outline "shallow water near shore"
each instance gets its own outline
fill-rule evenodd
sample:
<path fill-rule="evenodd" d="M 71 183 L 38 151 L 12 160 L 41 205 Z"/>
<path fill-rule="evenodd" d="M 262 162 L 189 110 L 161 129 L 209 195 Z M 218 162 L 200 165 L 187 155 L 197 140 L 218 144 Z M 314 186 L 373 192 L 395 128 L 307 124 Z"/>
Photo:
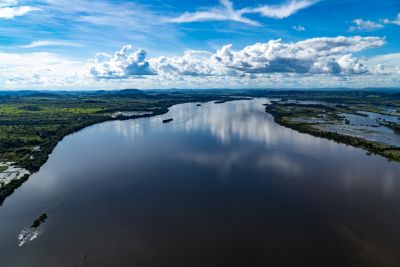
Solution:
<path fill-rule="evenodd" d="M 279 266 L 365 266 L 400 266 L 400 164 L 375 155 L 368 156 L 363 150 L 297 132 L 278 125 L 264 108 L 267 98 L 227 102 L 221 104 L 205 103 L 200 106 L 190 103 L 173 106 L 168 113 L 161 116 L 123 121 L 112 121 L 94 125 L 68 136 L 57 145 L 46 164 L 0 206 L 0 267 L 47 266 Z M 49 216 L 39 233 L 19 246 L 19 235 L 28 228 L 37 217 L 45 211 Z M 173 118 L 167 125 L 161 120 Z"/>

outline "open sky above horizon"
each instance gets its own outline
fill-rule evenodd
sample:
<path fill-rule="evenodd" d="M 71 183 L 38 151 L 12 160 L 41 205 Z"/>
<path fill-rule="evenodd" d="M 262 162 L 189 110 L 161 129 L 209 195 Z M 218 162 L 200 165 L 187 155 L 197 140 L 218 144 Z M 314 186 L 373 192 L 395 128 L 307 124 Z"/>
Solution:
<path fill-rule="evenodd" d="M 173 88 L 307 88 L 340 87 L 358 88 L 369 87 L 400 87 L 400 0 L 261 0 L 249 1 L 227 0 L 200 0 L 196 1 L 160 0 L 135 1 L 131 0 L 0 0 L 0 89 L 110 89 L 129 88 L 150 89 Z"/>

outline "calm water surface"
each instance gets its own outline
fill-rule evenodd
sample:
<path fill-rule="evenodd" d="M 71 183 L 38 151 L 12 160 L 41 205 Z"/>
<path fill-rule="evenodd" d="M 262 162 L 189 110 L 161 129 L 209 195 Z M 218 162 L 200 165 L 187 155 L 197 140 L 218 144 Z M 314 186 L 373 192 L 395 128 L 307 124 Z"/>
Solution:
<path fill-rule="evenodd" d="M 400 164 L 389 162 L 380 156 L 367 156 L 365 151 L 299 133 L 276 124 L 262 105 L 267 99 L 257 99 L 249 101 L 237 101 L 221 104 L 207 103 L 199 107 L 192 103 L 173 106 L 168 114 L 156 117 L 125 121 L 113 121 L 92 126 L 69 136 L 59 143 L 47 163 L 0 206 L 0 267 L 109 266 L 158 266 L 162 267 L 199 266 L 368 266 L 400 266 Z M 48 212 L 49 218 L 32 239 L 19 247 L 18 235 L 32 223 L 42 212 Z M 174 122 L 163 124 L 161 120 L 174 117 Z"/>

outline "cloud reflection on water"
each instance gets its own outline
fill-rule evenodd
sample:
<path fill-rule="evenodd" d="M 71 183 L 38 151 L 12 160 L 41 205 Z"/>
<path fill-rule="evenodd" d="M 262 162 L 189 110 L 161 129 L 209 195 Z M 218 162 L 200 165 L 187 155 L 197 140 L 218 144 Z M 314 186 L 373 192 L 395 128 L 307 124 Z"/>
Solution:
<path fill-rule="evenodd" d="M 160 116 L 128 121 L 117 121 L 112 123 L 119 134 L 129 139 L 140 138 L 149 134 L 156 132 L 161 136 L 166 135 L 184 134 L 191 136 L 198 132 L 211 134 L 220 145 L 226 147 L 228 151 L 215 151 L 181 148 L 170 156 L 184 162 L 190 162 L 201 166 L 218 167 L 220 176 L 227 176 L 233 171 L 235 166 L 243 162 L 249 162 L 249 168 L 254 168 L 286 177 L 312 177 L 328 181 L 332 179 L 341 180 L 342 190 L 350 192 L 356 188 L 366 186 L 364 160 L 371 161 L 371 164 L 381 164 L 376 162 L 385 160 L 377 156 L 372 156 L 364 158 L 354 157 L 354 153 L 365 153 L 360 149 L 350 148 L 346 150 L 346 145 L 339 144 L 322 138 L 318 138 L 283 127 L 275 123 L 271 115 L 265 112 L 264 104 L 270 100 L 263 98 L 248 100 L 241 100 L 217 104 L 213 102 L 204 103 L 200 106 L 196 106 L 196 103 L 186 103 L 171 107 L 168 113 Z M 385 196 L 394 195 L 395 176 L 394 172 L 381 170 L 375 179 L 369 179 L 369 183 L 375 183 L 376 188 L 380 188 L 380 193 Z M 257 155 L 247 151 L 243 145 L 250 142 L 261 148 Z M 162 119 L 173 118 L 171 123 L 163 124 Z M 354 164 L 351 169 L 346 167 L 349 160 L 353 160 Z M 319 164 L 317 174 L 312 172 L 315 164 Z M 248 158 L 253 158 L 255 162 L 250 162 Z M 325 158 L 324 162 L 319 160 Z"/>
<path fill-rule="evenodd" d="M 134 138 L 147 133 L 145 132 L 156 130 L 157 127 L 167 127 L 174 131 L 180 131 L 184 130 L 188 134 L 195 131 L 208 131 L 224 144 L 231 143 L 234 139 L 238 139 L 242 141 L 250 141 L 259 142 L 267 146 L 272 146 L 289 141 L 292 146 L 301 146 L 302 149 L 309 146 L 318 146 L 320 139 L 305 135 L 300 135 L 296 132 L 280 126 L 273 122 L 273 118 L 265 112 L 264 104 L 270 101 L 264 98 L 257 98 L 259 99 L 234 101 L 221 104 L 215 104 L 212 102 L 205 103 L 201 106 L 197 108 L 196 103 L 190 103 L 182 104 L 171 107 L 169 112 L 166 114 L 149 118 L 127 121 L 119 121 L 113 122 L 118 132 L 125 137 Z M 162 124 L 161 121 L 168 118 L 174 118 L 173 122 L 166 124 Z"/>

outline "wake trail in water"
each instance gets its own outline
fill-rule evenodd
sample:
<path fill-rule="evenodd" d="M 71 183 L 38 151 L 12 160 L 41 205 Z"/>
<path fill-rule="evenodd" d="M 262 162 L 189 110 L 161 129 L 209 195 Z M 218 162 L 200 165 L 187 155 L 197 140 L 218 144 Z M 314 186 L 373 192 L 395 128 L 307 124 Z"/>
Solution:
<path fill-rule="evenodd" d="M 19 246 L 20 247 L 27 243 L 28 242 L 32 241 L 35 239 L 44 232 L 44 229 L 42 228 L 24 228 L 18 236 Z"/>

